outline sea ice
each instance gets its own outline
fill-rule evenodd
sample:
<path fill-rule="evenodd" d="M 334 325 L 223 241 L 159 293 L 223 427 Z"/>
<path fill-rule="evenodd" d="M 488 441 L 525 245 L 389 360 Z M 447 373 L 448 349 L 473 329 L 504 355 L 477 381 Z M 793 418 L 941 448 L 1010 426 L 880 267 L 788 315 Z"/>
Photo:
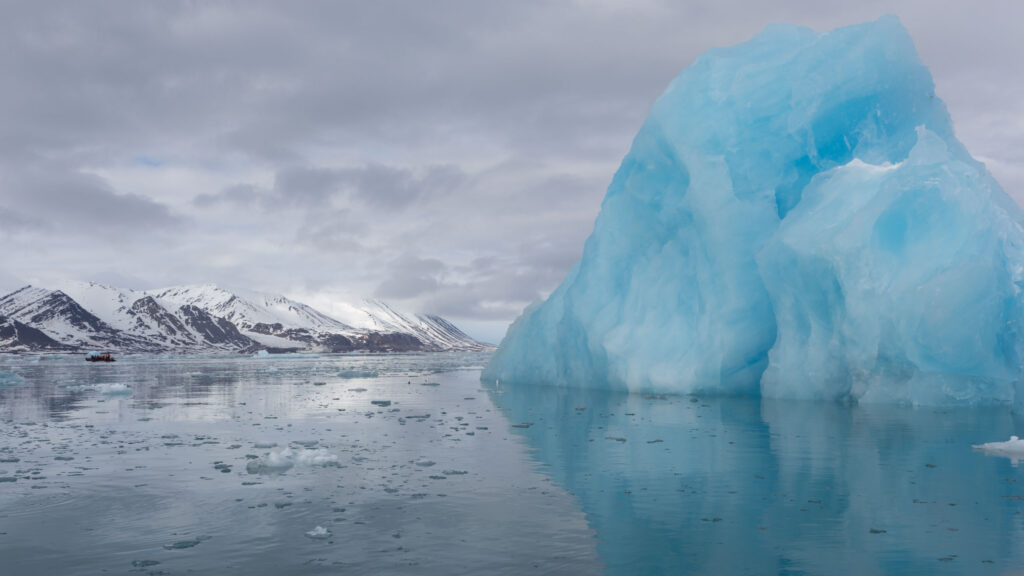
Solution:
<path fill-rule="evenodd" d="M 360 379 L 377 378 L 379 375 L 378 371 L 373 370 L 353 369 L 347 369 L 341 371 L 337 374 L 339 378 L 346 379 Z"/>
<path fill-rule="evenodd" d="M 318 525 L 313 529 L 305 533 L 306 536 L 313 539 L 325 539 L 330 537 L 331 533 L 328 529 Z"/>
<path fill-rule="evenodd" d="M 657 101 L 613 179 L 581 260 L 546 302 L 532 304 L 512 326 L 483 375 L 484 380 L 614 388 L 645 392 L 756 394 L 790 398 L 850 398 L 862 401 L 924 404 L 1024 402 L 1021 370 L 1024 266 L 1022 212 L 955 137 L 949 116 L 901 23 L 891 16 L 821 34 L 793 25 L 773 25 L 745 44 L 708 51 L 677 77 Z"/>
<path fill-rule="evenodd" d="M 264 457 L 250 460 L 247 464 L 246 469 L 249 474 L 272 474 L 286 471 L 297 465 L 302 466 L 338 466 L 338 456 L 332 454 L 323 448 L 312 449 L 314 450 L 285 448 L 280 450 L 273 450 L 264 455 Z"/>
<path fill-rule="evenodd" d="M 266 350 L 260 350 L 252 355 L 253 358 L 260 359 L 298 359 L 319 358 L 319 354 L 307 353 L 286 353 L 272 354 Z"/>
<path fill-rule="evenodd" d="M 82 391 L 95 391 L 105 395 L 128 395 L 132 394 L 132 387 L 123 383 L 100 383 L 102 384 L 78 385 L 71 385 L 67 386 L 67 390 Z"/>
<path fill-rule="evenodd" d="M 1024 441 L 1014 434 L 1008 441 L 1002 442 L 992 442 L 971 446 L 975 449 L 990 454 L 1000 456 L 1009 457 L 1014 466 L 1024 459 Z"/>
<path fill-rule="evenodd" d="M 121 383 L 106 383 L 97 385 L 95 388 L 103 394 L 110 395 L 129 395 L 133 392 L 131 386 Z"/>
<path fill-rule="evenodd" d="M 13 373 L 5 372 L 0 371 L 0 387 L 8 387 L 24 383 L 26 381 L 22 377 L 17 374 Z"/>

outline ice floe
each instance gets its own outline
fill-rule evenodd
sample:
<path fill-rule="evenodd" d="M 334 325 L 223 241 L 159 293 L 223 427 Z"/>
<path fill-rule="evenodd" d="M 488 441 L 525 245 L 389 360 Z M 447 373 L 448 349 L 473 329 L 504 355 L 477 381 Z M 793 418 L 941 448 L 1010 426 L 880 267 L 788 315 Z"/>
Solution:
<path fill-rule="evenodd" d="M 973 449 L 992 455 L 1009 457 L 1015 466 L 1024 459 L 1024 441 L 1014 434 L 1008 441 L 1000 442 L 991 442 L 978 445 L 972 445 Z"/>
<path fill-rule="evenodd" d="M 250 460 L 245 467 L 249 474 L 270 474 L 284 472 L 296 466 L 319 466 L 323 467 L 338 466 L 338 457 L 323 448 L 309 449 L 299 449 L 286 448 L 279 450 L 273 450 L 258 458 Z"/>

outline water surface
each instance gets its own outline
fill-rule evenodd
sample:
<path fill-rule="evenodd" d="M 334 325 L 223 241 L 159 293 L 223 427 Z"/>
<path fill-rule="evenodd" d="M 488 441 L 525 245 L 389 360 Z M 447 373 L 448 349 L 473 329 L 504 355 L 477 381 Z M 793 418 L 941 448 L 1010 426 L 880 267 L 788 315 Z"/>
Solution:
<path fill-rule="evenodd" d="M 1022 428 L 1006 408 L 946 409 L 729 398 L 620 394 L 595 391 L 493 385 L 495 400 L 511 420 L 530 424 L 521 430 L 548 473 L 577 499 L 597 537 L 597 551 L 607 574 L 1003 574 L 1024 572 L 1024 472 L 1012 460 L 973 451 L 972 444 L 1005 439 Z"/>
<path fill-rule="evenodd" d="M 487 355 L 436 355 L 244 357 L 126 357 L 114 364 L 87 364 L 79 358 L 0 357 L 0 557 L 10 574 L 319 574 L 1004 574 L 1024 572 L 1024 474 L 1014 461 L 973 451 L 971 445 L 1020 435 L 1021 423 L 1003 408 L 940 409 L 628 394 L 478 382 Z"/>
<path fill-rule="evenodd" d="M 478 374 L 486 355 L 436 355 L 251 358 L 126 357 L 113 364 L 88 364 L 81 360 L 5 358 L 0 371 L 17 375 L 0 382 L 0 558 L 8 574 L 188 573 L 289 574 L 498 574 L 599 572 L 592 533 L 573 499 L 543 474 L 480 385 Z"/>

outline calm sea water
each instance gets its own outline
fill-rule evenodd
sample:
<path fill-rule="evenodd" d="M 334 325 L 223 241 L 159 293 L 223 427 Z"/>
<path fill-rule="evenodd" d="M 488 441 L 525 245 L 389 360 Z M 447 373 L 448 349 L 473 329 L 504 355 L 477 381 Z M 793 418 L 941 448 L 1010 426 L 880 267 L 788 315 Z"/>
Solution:
<path fill-rule="evenodd" d="M 973 451 L 971 444 L 1005 439 L 1024 428 L 1006 409 L 930 409 L 621 394 L 479 383 L 487 355 L 426 355 L 241 358 L 126 357 L 113 364 L 87 364 L 79 358 L 0 358 L 0 573 L 15 574 L 1007 574 L 1024 572 L 1024 470 L 1010 460 Z"/>

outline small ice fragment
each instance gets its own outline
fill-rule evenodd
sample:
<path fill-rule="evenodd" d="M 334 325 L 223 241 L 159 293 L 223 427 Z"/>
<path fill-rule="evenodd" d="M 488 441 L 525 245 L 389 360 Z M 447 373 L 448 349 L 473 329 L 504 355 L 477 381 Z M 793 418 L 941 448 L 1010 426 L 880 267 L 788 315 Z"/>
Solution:
<path fill-rule="evenodd" d="M 1020 461 L 1024 460 L 1024 441 L 1014 434 L 1007 442 L 993 442 L 977 445 L 972 445 L 973 449 L 981 451 L 991 455 L 1002 456 L 1010 458 L 1013 465 L 1016 466 Z"/>
<path fill-rule="evenodd" d="M 360 379 L 377 378 L 379 374 L 377 371 L 370 370 L 350 369 L 340 371 L 337 375 L 343 379 Z"/>
<path fill-rule="evenodd" d="M 318 448 L 313 450 L 285 448 L 285 449 L 268 452 L 263 458 L 249 460 L 246 465 L 246 469 L 249 474 L 267 474 L 280 473 L 288 470 L 297 465 L 304 466 L 318 466 L 323 467 L 338 466 L 338 457 L 323 448 Z"/>
<path fill-rule="evenodd" d="M 306 536 L 312 539 L 325 539 L 330 537 L 331 533 L 328 529 L 318 525 L 313 529 L 305 533 Z"/>
<path fill-rule="evenodd" d="M 382 407 L 387 407 L 391 405 L 391 401 L 385 400 L 373 400 L 370 404 Z"/>
<path fill-rule="evenodd" d="M 24 378 L 16 374 L 7 372 L 0 372 L 0 387 L 11 387 L 25 382 Z"/>

